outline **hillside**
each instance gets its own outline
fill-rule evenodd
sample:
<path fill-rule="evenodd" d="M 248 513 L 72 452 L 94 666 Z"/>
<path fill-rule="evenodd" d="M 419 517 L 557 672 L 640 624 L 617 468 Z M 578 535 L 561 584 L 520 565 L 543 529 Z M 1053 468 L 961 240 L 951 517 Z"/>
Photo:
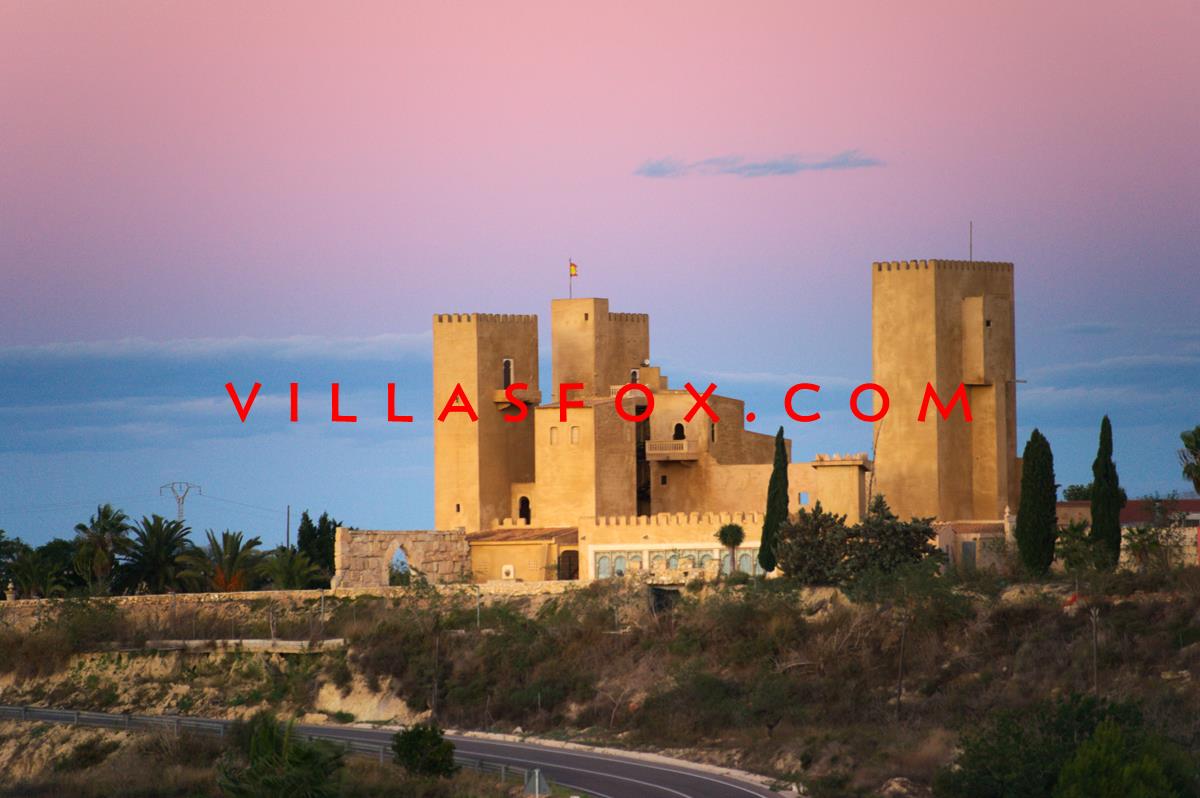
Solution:
<path fill-rule="evenodd" d="M 180 627 L 102 602 L 60 602 L 47 608 L 35 631 L 0 631 L 0 703 L 241 718 L 262 707 L 320 722 L 411 721 L 433 715 L 445 726 L 533 734 L 656 750 L 772 775 L 819 796 L 927 793 L 938 771 L 953 760 L 961 735 L 1012 709 L 1032 713 L 1052 700 L 1090 693 L 1137 708 L 1147 727 L 1191 753 L 1200 746 L 1195 719 L 1200 708 L 1200 569 L 1186 569 L 1159 576 L 1127 574 L 1098 576 L 1078 594 L 1071 583 L 1009 584 L 984 574 L 964 580 L 915 572 L 880 589 L 862 588 L 850 599 L 830 589 L 796 589 L 783 580 L 693 585 L 652 602 L 650 589 L 637 581 L 598 583 L 534 604 L 520 597 L 477 608 L 473 599 L 416 588 L 396 598 L 328 599 L 326 621 L 312 636 L 347 639 L 347 650 L 312 654 L 155 652 L 141 649 L 148 638 L 187 637 L 185 627 L 207 629 L 209 638 L 228 623 L 218 602 L 174 619 Z M 280 638 L 305 630 L 304 609 L 270 616 Z M 239 620 L 242 637 L 269 637 L 263 606 Z"/>

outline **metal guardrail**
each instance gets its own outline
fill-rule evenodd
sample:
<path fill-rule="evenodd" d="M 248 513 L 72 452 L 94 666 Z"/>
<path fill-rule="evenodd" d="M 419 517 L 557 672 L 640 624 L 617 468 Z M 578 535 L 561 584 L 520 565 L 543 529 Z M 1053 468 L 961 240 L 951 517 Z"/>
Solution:
<path fill-rule="evenodd" d="M 184 731 L 224 738 L 231 723 L 227 721 L 184 716 L 154 716 L 106 713 L 21 706 L 0 705 L 0 718 L 24 721 L 36 721 L 122 730 L 168 730 L 178 734 Z M 325 735 L 307 730 L 301 733 L 303 739 L 330 742 L 341 746 L 347 754 L 372 757 L 382 764 L 391 760 L 392 750 L 390 745 L 359 740 L 349 740 L 332 735 Z M 513 776 L 524 782 L 528 773 L 525 768 L 456 753 L 453 759 L 458 766 L 475 771 L 497 775 L 502 782 Z"/>

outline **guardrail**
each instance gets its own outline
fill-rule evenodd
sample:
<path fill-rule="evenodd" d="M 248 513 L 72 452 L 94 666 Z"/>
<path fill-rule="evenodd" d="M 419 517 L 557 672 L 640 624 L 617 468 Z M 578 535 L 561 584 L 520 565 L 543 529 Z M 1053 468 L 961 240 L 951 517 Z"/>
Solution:
<path fill-rule="evenodd" d="M 230 721 L 183 716 L 155 716 L 107 713 L 22 706 L 0 705 L 0 718 L 24 721 L 36 721 L 121 730 L 167 730 L 179 734 L 184 731 L 222 738 L 226 736 Z M 373 757 L 381 764 L 391 760 L 392 752 L 391 745 L 358 740 L 350 740 L 305 729 L 299 735 L 304 739 L 325 741 L 340 745 L 347 754 Z M 458 766 L 484 773 L 496 774 L 503 783 L 512 775 L 523 782 L 528 776 L 525 768 L 456 753 L 453 759 Z"/>

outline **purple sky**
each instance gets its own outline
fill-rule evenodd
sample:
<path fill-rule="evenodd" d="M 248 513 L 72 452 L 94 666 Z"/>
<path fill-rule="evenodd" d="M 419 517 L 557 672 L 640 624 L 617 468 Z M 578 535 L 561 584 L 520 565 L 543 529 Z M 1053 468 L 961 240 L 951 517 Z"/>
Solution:
<path fill-rule="evenodd" d="M 1087 480 L 1100 414 L 1113 414 L 1122 479 L 1137 491 L 1184 489 L 1173 456 L 1179 430 L 1200 423 L 1200 218 L 1199 8 L 1192 2 L 1096 3 L 471 4 L 354 3 L 352 13 L 305 3 L 28 3 L 0 4 L 0 528 L 34 539 L 66 532 L 90 501 L 143 494 L 176 477 L 221 485 L 225 496 L 255 505 L 326 507 L 360 525 L 419 526 L 430 523 L 428 428 L 398 436 L 377 427 L 239 430 L 221 384 L 274 375 L 263 396 L 283 395 L 288 377 L 343 380 L 375 403 L 390 376 L 428 394 L 428 320 L 435 311 L 539 312 L 546 334 L 549 298 L 563 294 L 568 255 L 582 266 L 576 292 L 610 297 L 615 309 L 652 313 L 654 355 L 681 379 L 723 374 L 722 392 L 761 396 L 760 429 L 780 420 L 772 403 L 793 374 L 848 385 L 869 378 L 869 262 L 880 259 L 966 256 L 967 221 L 975 220 L 975 257 L 1016 262 L 1021 439 L 1037 424 L 1052 439 L 1063 484 Z M 821 430 L 791 430 L 799 454 L 866 448 L 864 431 L 834 418 Z M 252 518 L 212 516 L 208 524 L 253 527 Z M 130 512 L 167 511 L 147 498 L 127 502 Z"/>

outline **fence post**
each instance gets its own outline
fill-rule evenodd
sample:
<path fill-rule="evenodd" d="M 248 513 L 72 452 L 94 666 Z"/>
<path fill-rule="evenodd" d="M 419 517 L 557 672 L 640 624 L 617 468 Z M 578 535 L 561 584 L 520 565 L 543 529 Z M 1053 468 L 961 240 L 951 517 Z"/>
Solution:
<path fill-rule="evenodd" d="M 130 729 L 131 724 L 131 720 L 130 713 L 126 712 L 124 715 L 124 727 L 126 730 Z"/>
<path fill-rule="evenodd" d="M 500 766 L 500 780 L 502 784 L 507 780 L 507 765 L 503 763 Z"/>
<path fill-rule="evenodd" d="M 385 764 L 385 747 L 381 745 L 379 748 L 378 759 L 380 765 Z"/>
<path fill-rule="evenodd" d="M 179 736 L 181 728 L 181 720 L 177 715 L 174 719 L 174 731 L 176 736 Z"/>
<path fill-rule="evenodd" d="M 20 716 L 22 721 L 27 720 L 27 707 L 23 706 L 20 709 L 21 714 Z"/>
<path fill-rule="evenodd" d="M 73 725 L 79 725 L 79 711 L 73 711 L 72 716 L 72 721 Z"/>

